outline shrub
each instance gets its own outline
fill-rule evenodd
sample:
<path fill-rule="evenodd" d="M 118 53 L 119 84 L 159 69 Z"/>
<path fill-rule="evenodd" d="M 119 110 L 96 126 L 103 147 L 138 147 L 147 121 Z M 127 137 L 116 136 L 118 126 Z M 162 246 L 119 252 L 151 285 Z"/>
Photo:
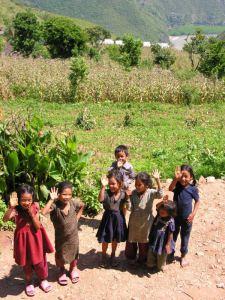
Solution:
<path fill-rule="evenodd" d="M 101 56 L 100 57 L 100 53 L 98 49 L 93 47 L 90 47 L 87 52 L 88 56 L 90 59 L 94 59 L 95 61 L 99 61 Z"/>
<path fill-rule="evenodd" d="M 53 58 L 66 58 L 71 57 L 74 51 L 76 51 L 77 55 L 82 53 L 85 49 L 86 45 L 87 37 L 82 29 L 78 26 L 71 20 L 66 18 L 60 17 L 54 17 L 44 22 L 43 28 L 45 41 L 48 47 L 50 53 Z"/>
<path fill-rule="evenodd" d="M 71 71 L 69 77 L 70 83 L 71 97 L 73 100 L 76 96 L 79 83 L 83 81 L 87 75 L 88 73 L 88 68 L 83 58 L 81 57 L 74 57 L 71 62 L 70 71 Z"/>
<path fill-rule="evenodd" d="M 88 131 L 89 130 L 93 129 L 95 127 L 96 123 L 95 119 L 93 117 L 87 108 L 85 108 L 84 111 L 80 112 L 76 120 L 76 126 L 80 128 Z"/>
<path fill-rule="evenodd" d="M 211 78 L 220 79 L 225 76 L 225 41 L 217 40 L 210 40 L 205 46 L 204 50 L 205 51 L 200 54 L 200 59 L 199 64 L 197 69 L 204 75 Z"/>
<path fill-rule="evenodd" d="M 110 38 L 111 37 L 111 33 L 107 30 L 104 28 L 100 26 L 94 26 L 96 27 L 91 27 L 86 29 L 87 35 L 88 35 L 88 39 L 92 46 L 97 47 L 101 44 L 101 42 L 105 40 L 106 38 Z"/>
<path fill-rule="evenodd" d="M 41 34 L 40 26 L 36 16 L 31 12 L 29 11 L 25 11 L 27 12 L 21 12 L 16 15 L 13 21 L 13 25 L 14 33 L 11 39 L 11 42 L 15 51 L 17 51 L 21 53 L 25 56 L 29 56 L 32 52 L 34 49 L 35 44 L 40 40 Z"/>
<path fill-rule="evenodd" d="M 196 87 L 193 86 L 189 84 L 185 84 L 181 86 L 182 99 L 184 104 L 189 105 L 196 103 L 200 103 L 201 97 L 200 90 Z"/>
<path fill-rule="evenodd" d="M 122 62 L 125 67 L 131 67 L 136 66 L 139 64 L 141 57 L 142 41 L 138 39 L 134 39 L 134 37 L 130 35 L 128 35 L 123 38 L 123 44 L 120 48 L 120 52 L 122 55 Z"/>
<path fill-rule="evenodd" d="M 50 59 L 51 57 L 51 56 L 46 46 L 43 45 L 39 43 L 36 43 L 32 52 L 31 56 L 34 58 L 39 58 Z"/>
<path fill-rule="evenodd" d="M 154 56 L 154 64 L 160 65 L 162 69 L 168 69 L 174 64 L 176 59 L 175 55 L 171 52 L 171 50 L 167 48 L 163 48 L 159 45 L 152 45 L 151 48 L 151 50 Z"/>
<path fill-rule="evenodd" d="M 43 121 L 35 117 L 27 120 L 20 120 L 18 117 L 5 124 L 1 124 L 0 131 L 1 149 L 0 176 L 0 195 L 5 196 L 13 191 L 22 183 L 27 183 L 33 186 L 37 193 L 39 200 L 46 201 L 50 187 L 54 186 L 58 181 L 68 180 L 72 182 L 76 192 L 79 196 L 81 189 L 81 183 L 84 179 L 86 174 L 85 168 L 91 153 L 84 154 L 77 151 L 77 144 L 75 136 L 66 137 L 62 139 L 58 138 L 54 138 L 51 131 L 43 132 Z"/>

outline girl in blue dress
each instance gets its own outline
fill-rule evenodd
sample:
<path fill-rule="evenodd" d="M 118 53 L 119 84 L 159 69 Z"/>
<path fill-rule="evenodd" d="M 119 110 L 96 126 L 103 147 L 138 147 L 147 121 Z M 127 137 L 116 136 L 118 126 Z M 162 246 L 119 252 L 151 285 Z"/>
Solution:
<path fill-rule="evenodd" d="M 154 220 L 150 234 L 149 239 L 149 248 L 147 260 L 147 265 L 149 268 L 153 268 L 157 267 L 158 271 L 163 271 L 166 264 L 167 256 L 169 254 L 174 250 L 173 233 L 175 231 L 174 214 L 175 216 L 176 207 L 174 201 L 164 201 L 160 202 L 157 206 L 157 215 Z"/>

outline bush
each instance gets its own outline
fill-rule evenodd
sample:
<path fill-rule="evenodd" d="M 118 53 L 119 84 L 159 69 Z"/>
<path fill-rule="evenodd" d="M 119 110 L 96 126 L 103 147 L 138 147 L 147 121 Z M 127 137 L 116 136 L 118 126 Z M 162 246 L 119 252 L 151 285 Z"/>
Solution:
<path fill-rule="evenodd" d="M 3 230 L 10 230 L 14 229 L 15 226 L 14 222 L 10 221 L 7 222 L 3 222 L 3 217 L 7 209 L 7 206 L 4 201 L 0 198 L 0 229 Z"/>
<path fill-rule="evenodd" d="M 90 47 L 87 52 L 89 58 L 92 59 L 93 59 L 97 62 L 99 61 L 101 56 L 100 57 L 100 53 L 98 49 L 93 47 Z"/>
<path fill-rule="evenodd" d="M 0 195 L 5 196 L 9 194 L 17 188 L 22 183 L 26 183 L 31 185 L 35 188 L 39 200 L 46 201 L 48 197 L 49 189 L 60 181 L 67 180 L 71 181 L 78 196 L 81 191 L 81 183 L 84 179 L 86 174 L 85 168 L 86 168 L 90 153 L 85 154 L 78 152 L 76 138 L 73 136 L 62 138 L 54 138 L 51 131 L 43 132 L 43 121 L 35 117 L 27 120 L 21 120 L 17 117 L 8 123 L 2 124 L 0 128 L 1 152 L 0 171 L 1 175 L 0 180 Z"/>
<path fill-rule="evenodd" d="M 84 111 L 80 112 L 76 120 L 76 126 L 80 128 L 88 131 L 89 130 L 93 129 L 95 127 L 96 123 L 95 119 L 93 117 L 87 108 L 85 108 Z"/>
<path fill-rule="evenodd" d="M 31 12 L 29 11 L 25 11 L 27 12 L 23 12 L 17 13 L 17 14 L 13 21 L 13 25 L 14 33 L 11 39 L 11 42 L 13 46 L 14 51 L 17 51 L 21 53 L 25 56 L 28 56 L 33 52 L 35 44 L 40 40 L 41 34 L 40 26 L 36 16 Z"/>
<path fill-rule="evenodd" d="M 200 103 L 201 97 L 200 90 L 198 88 L 188 84 L 184 84 L 186 85 L 181 86 L 181 91 L 183 100 L 182 102 L 187 105 L 195 104 Z"/>
<path fill-rule="evenodd" d="M 110 59 L 111 59 L 115 61 L 120 62 L 121 60 L 121 54 L 119 46 L 115 45 L 111 45 L 106 48 Z"/>
<path fill-rule="evenodd" d="M 171 52 L 171 50 L 167 48 L 163 48 L 159 45 L 152 45 L 151 48 L 151 50 L 154 56 L 154 64 L 160 65 L 162 69 L 168 69 L 175 63 L 176 59 L 175 55 Z"/>
<path fill-rule="evenodd" d="M 120 52 L 122 55 L 122 62 L 125 67 L 131 67 L 136 66 L 139 64 L 141 57 L 142 41 L 138 39 L 134 39 L 131 35 L 128 35 L 123 38 L 123 46 L 120 47 Z"/>
<path fill-rule="evenodd" d="M 72 59 L 70 68 L 71 72 L 69 76 L 70 83 L 71 97 L 73 100 L 76 96 L 77 92 L 77 90 L 79 83 L 83 81 L 87 75 L 88 73 L 88 68 L 86 64 L 84 59 L 81 57 L 74 57 Z"/>
<path fill-rule="evenodd" d="M 96 47 L 100 47 L 99 46 L 103 40 L 104 41 L 106 38 L 110 38 L 111 37 L 111 33 L 107 30 L 104 28 L 100 26 L 94 26 L 96 27 L 91 27 L 86 29 L 87 35 L 88 35 L 88 39 L 92 46 Z"/>
<path fill-rule="evenodd" d="M 200 59 L 199 64 L 197 69 L 204 75 L 211 78 L 220 79 L 225 76 L 225 41 L 215 40 L 213 40 L 208 42 L 205 46 L 204 50 L 205 51 L 200 54 Z"/>
<path fill-rule="evenodd" d="M 47 45 L 52 58 L 67 58 L 72 56 L 75 51 L 77 54 L 82 54 L 86 47 L 87 36 L 85 35 L 84 31 L 71 20 L 66 18 L 59 17 L 55 17 L 45 21 L 43 28 L 45 41 Z"/>
<path fill-rule="evenodd" d="M 51 56 L 46 46 L 43 45 L 39 43 L 36 43 L 32 52 L 31 56 L 34 58 L 39 58 L 50 59 L 51 57 Z"/>

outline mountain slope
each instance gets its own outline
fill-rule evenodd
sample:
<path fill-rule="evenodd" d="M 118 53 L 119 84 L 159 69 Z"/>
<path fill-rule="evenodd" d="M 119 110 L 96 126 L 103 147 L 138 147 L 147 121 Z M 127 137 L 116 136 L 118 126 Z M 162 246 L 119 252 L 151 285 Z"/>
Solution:
<path fill-rule="evenodd" d="M 225 25 L 225 0 L 17 0 L 17 2 L 26 4 L 49 11 L 72 17 L 83 18 L 102 25 L 114 33 L 120 35 L 129 32 L 144 39 L 156 40 L 166 38 L 168 28 L 176 27 L 182 25 L 188 24 L 207 25 Z"/>
<path fill-rule="evenodd" d="M 27 6 L 22 5 L 11 0 L 0 0 L 0 27 L 4 26 L 2 25 L 9 22 L 15 17 L 16 13 L 24 11 L 27 9 Z M 82 19 L 74 18 L 73 19 L 76 24 L 83 28 L 92 27 L 97 25 L 93 23 Z M 35 14 L 40 18 L 38 19 L 45 19 L 52 16 L 54 15 L 51 13 L 47 13 L 46 11 L 42 11 L 38 9 L 32 9 Z"/>
<path fill-rule="evenodd" d="M 139 3 L 134 0 L 62 0 L 19 0 L 20 3 L 24 3 L 39 8 L 49 11 L 72 17 L 77 17 L 86 19 L 104 26 L 112 32 L 118 35 L 122 35 L 125 33 L 132 33 L 139 37 L 155 40 L 166 38 L 166 29 L 165 24 L 153 15 L 140 7 Z"/>

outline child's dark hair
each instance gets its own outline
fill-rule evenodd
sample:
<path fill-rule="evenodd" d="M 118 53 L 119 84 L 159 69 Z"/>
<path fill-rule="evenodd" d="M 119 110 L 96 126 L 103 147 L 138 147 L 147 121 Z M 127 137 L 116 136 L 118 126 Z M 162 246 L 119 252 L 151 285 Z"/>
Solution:
<path fill-rule="evenodd" d="M 71 183 L 68 181 L 64 181 L 62 182 L 61 182 L 57 184 L 58 192 L 60 194 L 66 189 L 68 188 L 72 190 L 73 192 L 73 187 L 72 183 Z"/>
<path fill-rule="evenodd" d="M 123 185 L 123 175 L 117 170 L 112 170 L 111 172 L 110 170 L 107 176 L 108 179 L 115 178 L 116 181 L 121 185 Z"/>
<path fill-rule="evenodd" d="M 193 170 L 193 168 L 189 165 L 184 164 L 180 166 L 181 170 L 181 171 L 185 171 L 189 172 L 191 176 L 193 179 L 192 185 L 196 186 L 194 185 L 196 185 L 196 181 L 195 176 Z"/>
<path fill-rule="evenodd" d="M 18 201 L 19 202 L 20 202 L 22 194 L 31 194 L 32 196 L 33 202 L 37 200 L 36 197 L 35 192 L 32 186 L 31 186 L 27 184 L 24 184 L 20 185 L 17 191 Z"/>
<path fill-rule="evenodd" d="M 115 157 L 119 152 L 124 152 L 126 155 L 127 157 L 129 154 L 128 147 L 124 145 L 121 145 L 117 146 L 114 152 L 115 153 Z"/>
<path fill-rule="evenodd" d="M 20 201 L 23 194 L 31 194 L 32 196 L 32 203 L 36 202 L 37 200 L 37 198 L 33 187 L 27 184 L 21 184 L 18 188 L 17 190 L 18 204 L 16 207 L 16 210 L 23 215 L 24 215 L 24 211 L 21 205 L 20 206 Z"/>
<path fill-rule="evenodd" d="M 165 202 L 162 202 L 158 205 L 157 210 L 159 213 L 160 209 L 163 209 L 167 211 L 169 216 L 171 217 L 175 217 L 176 215 L 176 203 L 173 201 L 169 200 Z"/>
<path fill-rule="evenodd" d="M 139 180 L 140 181 L 146 186 L 150 188 L 152 187 L 152 180 L 149 174 L 145 172 L 140 172 L 136 175 L 135 180 Z"/>

